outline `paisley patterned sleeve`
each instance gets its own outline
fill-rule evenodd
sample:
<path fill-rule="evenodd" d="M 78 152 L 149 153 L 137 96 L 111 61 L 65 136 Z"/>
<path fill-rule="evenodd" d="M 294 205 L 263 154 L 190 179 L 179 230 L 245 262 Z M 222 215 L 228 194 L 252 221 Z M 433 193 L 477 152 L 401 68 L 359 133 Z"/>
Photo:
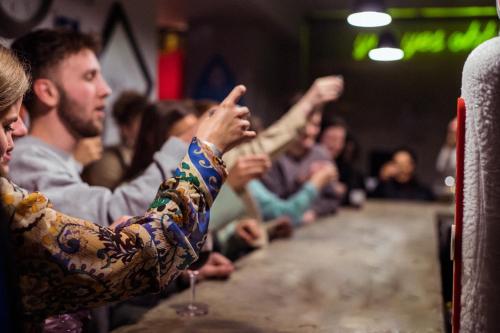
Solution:
<path fill-rule="evenodd" d="M 114 230 L 90 222 L 67 216 L 52 209 L 48 199 L 42 193 L 28 193 L 5 179 L 0 179 L 2 201 L 10 217 L 10 222 L 20 282 L 22 301 L 26 314 L 36 319 L 63 312 L 69 312 L 160 290 L 176 277 L 180 270 L 187 268 L 196 259 L 205 239 L 209 220 L 209 209 L 227 175 L 223 162 L 206 146 L 194 139 L 190 146 L 187 154 L 176 171 L 174 177 L 167 180 L 161 185 L 155 199 L 145 214 L 131 219 Z"/>

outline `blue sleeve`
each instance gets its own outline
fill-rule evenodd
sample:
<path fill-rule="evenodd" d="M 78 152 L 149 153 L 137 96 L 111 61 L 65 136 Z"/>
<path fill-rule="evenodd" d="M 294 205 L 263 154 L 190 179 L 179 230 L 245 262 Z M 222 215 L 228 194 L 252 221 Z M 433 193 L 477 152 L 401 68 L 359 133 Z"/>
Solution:
<path fill-rule="evenodd" d="M 309 182 L 305 183 L 302 189 L 287 199 L 282 199 L 270 191 L 258 180 L 254 180 L 249 183 L 248 187 L 252 196 L 258 204 L 264 218 L 266 219 L 273 219 L 282 215 L 290 216 L 295 227 L 301 223 L 302 216 L 310 207 L 315 198 L 318 196 L 318 192 L 314 186 Z"/>

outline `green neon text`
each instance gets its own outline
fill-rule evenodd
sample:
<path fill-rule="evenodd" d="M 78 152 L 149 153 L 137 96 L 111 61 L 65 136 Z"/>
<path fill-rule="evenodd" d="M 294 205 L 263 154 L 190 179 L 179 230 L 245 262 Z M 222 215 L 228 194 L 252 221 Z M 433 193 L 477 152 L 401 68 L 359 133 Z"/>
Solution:
<path fill-rule="evenodd" d="M 497 22 L 493 20 L 488 21 L 483 27 L 479 20 L 473 20 L 469 25 L 467 30 L 463 32 L 460 31 L 448 32 L 442 29 L 411 32 L 405 32 L 402 37 L 400 44 L 405 54 L 404 60 L 412 59 L 418 53 L 441 53 L 447 51 L 454 53 L 470 51 L 483 42 L 498 35 L 498 29 Z M 353 59 L 360 61 L 366 58 L 369 51 L 377 46 L 378 40 L 377 34 L 373 33 L 359 33 L 354 39 L 352 55 Z"/>

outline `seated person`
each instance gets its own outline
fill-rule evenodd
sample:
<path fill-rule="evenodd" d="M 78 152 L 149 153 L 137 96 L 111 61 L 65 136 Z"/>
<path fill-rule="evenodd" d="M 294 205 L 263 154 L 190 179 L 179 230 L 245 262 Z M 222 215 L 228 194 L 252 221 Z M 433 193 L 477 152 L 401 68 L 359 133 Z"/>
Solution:
<path fill-rule="evenodd" d="M 257 179 L 251 181 L 248 186 L 251 195 L 257 203 L 264 219 L 269 220 L 283 216 L 287 216 L 295 227 L 299 226 L 302 222 L 302 217 L 310 208 L 324 187 L 328 185 L 337 178 L 337 172 L 334 166 L 330 163 L 320 164 L 320 166 L 303 185 L 301 189 L 291 196 L 286 199 L 282 199 L 265 187 L 261 181 Z"/>
<path fill-rule="evenodd" d="M 307 124 L 301 134 L 290 145 L 286 153 L 275 161 L 270 170 L 262 179 L 263 184 L 272 192 L 283 199 L 288 199 L 299 191 L 306 182 L 322 164 L 328 163 L 334 166 L 330 155 L 326 149 L 315 143 L 320 130 L 321 116 L 321 111 L 315 111 L 308 116 Z M 342 198 L 342 189 L 336 182 L 332 182 L 324 187 L 320 194 L 314 201 L 310 209 L 305 212 L 301 220 L 305 223 L 313 222 L 319 217 L 334 213 L 337 209 Z"/>
<path fill-rule="evenodd" d="M 373 194 L 374 197 L 391 199 L 410 200 L 430 201 L 434 200 L 433 193 L 424 185 L 418 181 L 415 173 L 416 169 L 416 156 L 409 148 L 400 148 L 395 151 L 391 160 L 382 166 L 379 176 L 379 183 Z"/>
<path fill-rule="evenodd" d="M 3 207 L 9 220 L 14 260 L 19 276 L 19 286 L 26 324 L 34 328 L 47 316 L 92 307 L 142 294 L 157 292 L 197 258 L 208 228 L 209 209 L 225 176 L 225 169 L 217 150 L 223 153 L 246 137 L 251 137 L 254 133 L 247 131 L 250 122 L 241 118 L 247 115 L 248 109 L 236 107 L 236 101 L 245 91 L 244 87 L 238 86 L 213 115 L 201 123 L 185 157 L 173 177 L 162 183 L 155 199 L 145 214 L 131 219 L 114 230 L 102 227 L 94 223 L 65 215 L 53 209 L 47 197 L 39 192 L 29 193 L 4 178 L 0 178 L 0 188 Z M 5 48 L 0 45 L 0 123 L 0 159 L 3 173 L 9 171 L 10 155 L 14 148 L 13 137 L 25 135 L 26 129 L 19 116 L 22 99 L 29 86 L 29 81 L 20 62 Z"/>
<path fill-rule="evenodd" d="M 457 121 L 456 116 L 448 125 L 446 139 L 442 147 L 441 148 L 436 161 L 436 167 L 437 175 L 434 187 L 434 191 L 437 196 L 445 198 L 450 197 L 453 193 L 450 189 L 455 185 L 456 169 L 456 143 Z"/>
<path fill-rule="evenodd" d="M 320 144 L 326 148 L 331 154 L 337 166 L 339 174 L 339 186 L 345 187 L 345 193 L 342 205 L 350 205 L 359 206 L 365 196 L 364 176 L 355 168 L 354 163 L 358 153 L 358 145 L 348 130 L 347 125 L 343 119 L 338 117 L 333 117 L 324 122 L 323 128 L 320 137 Z"/>

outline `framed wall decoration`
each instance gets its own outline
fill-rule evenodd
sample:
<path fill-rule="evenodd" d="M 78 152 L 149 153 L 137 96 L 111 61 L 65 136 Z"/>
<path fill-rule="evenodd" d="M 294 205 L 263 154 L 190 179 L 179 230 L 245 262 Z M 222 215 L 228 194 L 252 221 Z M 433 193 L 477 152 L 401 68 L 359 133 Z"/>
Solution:
<path fill-rule="evenodd" d="M 120 3 L 114 2 L 111 7 L 103 29 L 102 35 L 103 49 L 100 56 L 100 61 L 103 75 L 114 92 L 108 100 L 108 111 L 109 111 L 115 100 L 123 91 L 132 90 L 142 93 L 148 96 L 151 94 L 153 85 L 152 79 L 143 56 L 133 33 L 132 28 L 124 9 Z M 117 143 L 119 139 L 118 131 L 110 112 L 107 112 L 105 124 L 105 128 L 103 140 L 105 145 Z"/>

